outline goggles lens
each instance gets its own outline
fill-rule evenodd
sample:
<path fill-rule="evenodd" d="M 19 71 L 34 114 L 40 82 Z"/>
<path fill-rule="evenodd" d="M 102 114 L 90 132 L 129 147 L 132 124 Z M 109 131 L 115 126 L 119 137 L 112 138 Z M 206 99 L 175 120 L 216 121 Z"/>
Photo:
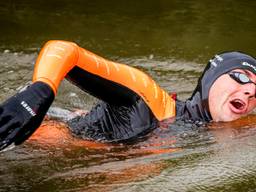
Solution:
<path fill-rule="evenodd" d="M 255 83 L 252 81 L 250 79 L 246 74 L 238 72 L 230 72 L 229 75 L 232 79 L 241 84 L 243 84 L 252 83 L 256 85 L 256 83 Z"/>
<path fill-rule="evenodd" d="M 246 74 L 238 72 L 233 72 L 235 71 L 231 72 L 230 71 L 229 75 L 231 78 L 240 84 L 254 83 L 252 84 L 256 85 L 256 83 L 255 83 L 252 81 L 250 79 Z M 255 99 L 256 97 L 256 91 L 255 93 Z"/>

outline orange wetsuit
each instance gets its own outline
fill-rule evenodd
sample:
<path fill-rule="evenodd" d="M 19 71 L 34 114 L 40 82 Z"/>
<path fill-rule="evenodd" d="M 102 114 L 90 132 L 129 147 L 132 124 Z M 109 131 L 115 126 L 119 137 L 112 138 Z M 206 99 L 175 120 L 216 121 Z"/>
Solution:
<path fill-rule="evenodd" d="M 51 87 L 56 95 L 60 83 L 65 77 L 83 90 L 102 100 L 99 104 L 94 107 L 87 115 L 78 117 L 69 122 L 70 128 L 74 133 L 83 137 L 100 140 L 115 141 L 121 141 L 133 138 L 148 131 L 157 126 L 157 122 L 175 116 L 175 100 L 166 92 L 162 89 L 147 75 L 141 71 L 132 67 L 107 60 L 88 51 L 80 47 L 74 43 L 63 41 L 48 41 L 42 50 L 36 62 L 33 80 L 34 82 L 39 81 L 46 83 Z"/>

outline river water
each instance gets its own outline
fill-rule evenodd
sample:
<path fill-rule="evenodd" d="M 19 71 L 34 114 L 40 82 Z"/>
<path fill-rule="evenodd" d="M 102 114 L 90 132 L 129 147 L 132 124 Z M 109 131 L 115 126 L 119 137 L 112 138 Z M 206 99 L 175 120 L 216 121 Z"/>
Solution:
<path fill-rule="evenodd" d="M 0 36 L 0 101 L 2 102 L 16 92 L 22 85 L 31 80 L 34 62 L 42 45 L 50 39 L 57 39 L 74 41 L 83 47 L 108 59 L 136 67 L 151 75 L 165 90 L 177 92 L 180 99 L 188 98 L 195 86 L 198 78 L 208 60 L 217 53 L 229 50 L 240 50 L 255 56 L 256 34 L 255 12 L 256 2 L 248 0 L 244 1 L 233 0 L 213 1 L 193 0 L 189 1 L 167 0 L 128 1 L 124 2 L 113 0 L 104 1 L 74 0 L 37 1 L 27 0 L 21 1 L 5 0 L 0 3 L 0 21 L 1 25 Z M 65 124 L 59 120 L 71 117 L 74 110 L 88 110 L 98 101 L 64 80 L 49 114 L 50 118 L 46 119 L 35 135 L 21 146 L 0 154 L 0 191 L 187 191 L 191 192 L 208 191 L 256 191 L 256 155 L 255 151 L 256 141 L 256 115 L 251 115 L 231 123 L 213 123 L 203 127 L 177 122 L 168 126 L 163 125 L 134 144 L 103 144 L 79 140 L 70 134 Z"/>

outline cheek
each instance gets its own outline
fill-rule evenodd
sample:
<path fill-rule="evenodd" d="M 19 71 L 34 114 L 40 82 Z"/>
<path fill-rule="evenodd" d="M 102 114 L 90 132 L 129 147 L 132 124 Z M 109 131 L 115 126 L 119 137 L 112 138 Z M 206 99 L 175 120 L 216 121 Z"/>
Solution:
<path fill-rule="evenodd" d="M 237 88 L 233 82 L 231 81 L 230 83 L 230 79 L 229 76 L 225 75 L 223 75 L 216 80 L 210 89 L 209 93 L 209 97 L 208 99 L 210 112 L 212 116 L 213 119 L 218 120 L 223 120 L 223 118 L 225 118 L 231 115 L 229 109 L 228 104 L 229 106 L 229 98 L 236 92 Z"/>
<path fill-rule="evenodd" d="M 211 94 L 209 98 L 209 106 L 211 114 L 212 112 L 217 114 L 221 114 L 225 113 L 226 109 L 227 107 L 228 109 L 228 101 L 229 95 L 228 93 L 224 91 L 225 92 L 219 93 Z"/>
<path fill-rule="evenodd" d="M 209 107 L 210 112 L 213 119 L 214 120 L 215 120 L 219 119 L 219 115 L 221 110 L 222 102 L 221 92 L 218 91 L 215 87 L 216 86 L 212 86 L 212 88 L 210 89 L 208 101 Z"/>
<path fill-rule="evenodd" d="M 233 89 L 229 88 L 227 83 L 223 83 L 223 80 L 222 82 L 220 78 L 219 80 L 214 83 L 210 90 L 209 95 L 209 106 L 213 106 L 211 107 L 214 108 L 221 106 L 226 102 L 229 97 L 233 92 Z"/>
<path fill-rule="evenodd" d="M 210 90 L 209 95 L 209 100 L 213 101 L 213 103 L 218 104 L 222 102 L 222 104 L 227 101 L 230 97 L 238 92 L 239 88 L 239 86 L 232 80 L 226 75 L 225 76 L 223 75 L 215 81 Z"/>
<path fill-rule="evenodd" d="M 253 101 L 252 100 L 249 104 L 248 111 L 249 112 L 253 111 L 256 107 L 256 98 L 254 98 Z"/>

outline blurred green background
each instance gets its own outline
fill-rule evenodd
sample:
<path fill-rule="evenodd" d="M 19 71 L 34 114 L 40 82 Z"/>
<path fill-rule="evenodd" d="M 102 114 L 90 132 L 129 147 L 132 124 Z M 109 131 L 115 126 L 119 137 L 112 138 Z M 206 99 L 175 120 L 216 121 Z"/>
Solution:
<path fill-rule="evenodd" d="M 1 25 L 0 36 L 0 48 L 18 51 L 32 51 L 41 47 L 43 43 L 50 39 L 60 39 L 74 41 L 82 46 L 105 56 L 118 56 L 122 57 L 141 56 L 153 54 L 164 58 L 168 57 L 203 62 L 213 55 L 218 52 L 229 50 L 240 50 L 255 55 L 256 37 L 255 39 L 256 25 L 255 19 L 256 1 L 250 0 L 219 0 L 215 1 L 205 0 L 191 0 L 187 1 L 175 0 L 132 0 L 128 1 L 120 0 L 93 0 L 56 0 L 52 1 L 46 0 L 6 0 L 0 2 L 0 21 Z"/>

